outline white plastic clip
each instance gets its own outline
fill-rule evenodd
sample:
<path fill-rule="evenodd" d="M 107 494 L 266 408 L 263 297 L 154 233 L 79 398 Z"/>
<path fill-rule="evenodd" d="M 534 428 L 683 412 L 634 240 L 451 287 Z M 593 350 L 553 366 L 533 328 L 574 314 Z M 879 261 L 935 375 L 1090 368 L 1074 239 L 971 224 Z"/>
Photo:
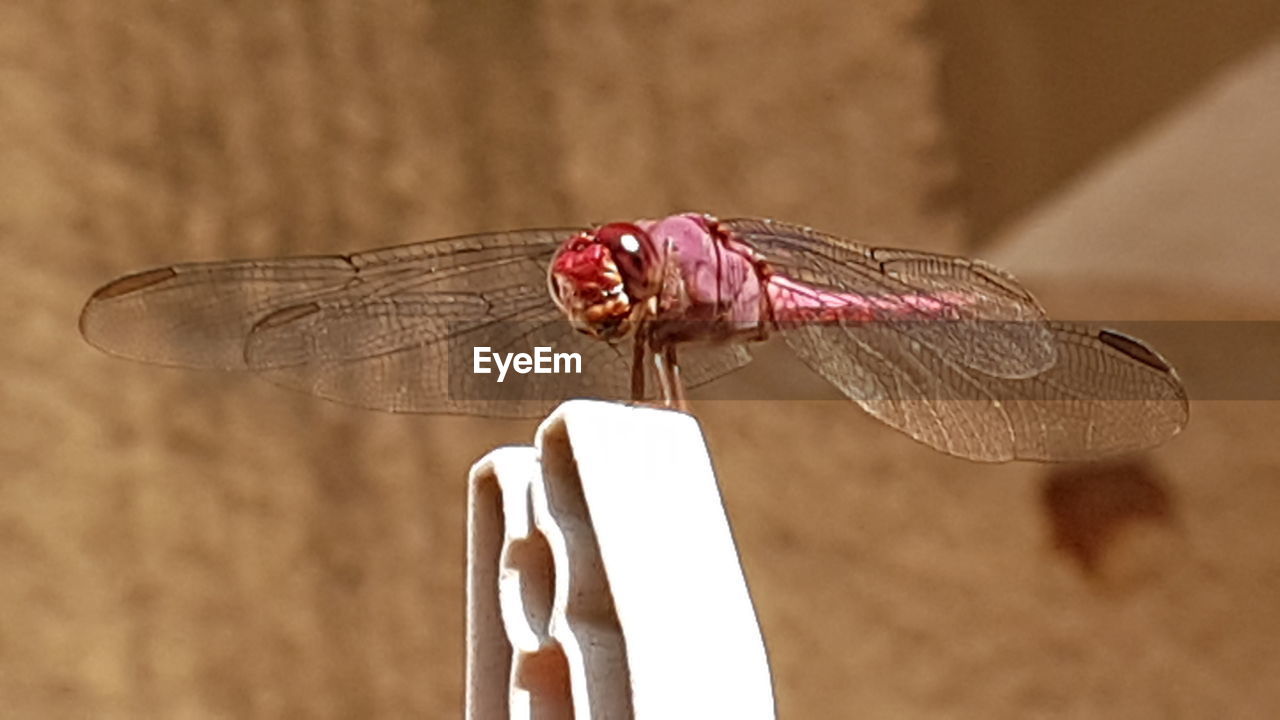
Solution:
<path fill-rule="evenodd" d="M 534 447 L 500 448 L 479 461 L 471 470 L 468 560 L 467 717 L 476 720 L 495 718 L 775 718 L 775 709 L 765 648 L 700 429 L 691 415 L 580 399 L 563 404 L 540 425 Z"/>

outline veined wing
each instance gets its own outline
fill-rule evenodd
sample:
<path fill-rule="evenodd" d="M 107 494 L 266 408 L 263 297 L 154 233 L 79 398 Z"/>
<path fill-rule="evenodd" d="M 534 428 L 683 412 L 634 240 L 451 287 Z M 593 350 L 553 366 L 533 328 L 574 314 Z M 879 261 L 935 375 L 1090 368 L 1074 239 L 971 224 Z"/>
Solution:
<path fill-rule="evenodd" d="M 735 219 L 721 222 L 721 226 L 759 251 L 778 272 L 821 290 L 852 294 L 864 299 L 875 321 L 961 365 L 993 376 L 1014 378 L 1030 377 L 1052 366 L 1056 359 L 1056 347 L 1042 307 L 1011 275 L 982 261 L 933 253 L 863 246 L 808 228 L 760 219 Z"/>
<path fill-rule="evenodd" d="M 504 305 L 523 301 L 534 287 L 545 297 L 545 264 L 563 239 L 578 229 L 566 228 L 471 235 L 374 250 L 356 254 L 182 264 L 124 276 L 96 290 L 82 311 L 79 328 L 90 343 L 111 354 L 156 364 L 232 370 L 249 370 L 361 355 L 372 349 L 403 344 L 395 337 L 413 336 L 431 323 L 492 319 Z M 326 330 L 303 333 L 310 342 L 305 349 L 282 339 L 287 332 L 322 327 Z M 273 342 L 250 341 L 259 330 L 275 336 Z M 355 334 L 335 331 L 334 321 L 352 324 Z"/>
<path fill-rule="evenodd" d="M 182 264 L 123 277 L 96 291 L 82 311 L 80 327 L 88 342 L 111 354 L 157 364 L 253 372 L 279 384 L 355 406 L 402 412 L 436 412 L 528 417 L 545 413 L 558 402 L 574 395 L 629 400 L 631 348 L 613 346 L 575 333 L 548 297 L 546 285 L 546 265 L 561 243 L 579 229 L 569 228 L 469 235 L 346 255 Z M 491 373 L 476 373 L 477 348 L 488 348 L 487 354 L 534 353 L 539 346 L 549 348 L 551 367 L 562 372 L 522 374 L 513 370 L 499 383 L 492 358 L 486 364 Z M 729 371 L 747 361 L 745 350 L 727 347 L 699 361 L 695 354 L 684 368 L 691 387 Z M 580 360 L 567 367 L 572 353 Z"/>
<path fill-rule="evenodd" d="M 810 325 L 787 330 L 785 340 L 802 360 L 874 416 L 918 440 L 950 454 L 981 461 L 1032 460 L 1086 460 L 1155 446 L 1179 432 L 1188 420 L 1188 398 L 1175 372 L 1163 358 L 1138 340 L 1111 330 L 1050 322 L 1059 358 L 1053 367 L 1028 378 L 1000 378 L 962 367 L 931 348 L 912 347 L 907 337 L 877 322 L 861 326 Z"/>
<path fill-rule="evenodd" d="M 631 402 L 631 364 L 633 359 L 631 343 L 612 344 L 575 332 L 557 308 L 548 304 L 527 305 L 518 316 L 468 326 L 440 340 L 402 347 L 340 362 L 309 362 L 264 370 L 262 374 L 273 382 L 348 404 L 389 411 L 477 414 L 494 417 L 540 417 L 568 398 L 581 397 Z M 686 386 L 692 388 L 732 371 L 751 359 L 744 347 L 728 345 L 693 349 L 681 355 L 681 368 Z M 535 352 L 539 348 L 547 348 L 541 359 L 547 372 L 518 372 L 511 367 L 501 379 L 493 356 Z M 659 385 L 651 367 L 645 369 L 648 379 L 644 401 L 657 402 Z M 484 373 L 476 371 L 477 348 L 485 348 Z"/>
<path fill-rule="evenodd" d="M 780 271 L 822 289 L 885 296 L 940 292 L 977 296 L 947 318 L 910 317 L 906 322 L 891 301 L 884 302 L 885 316 L 871 321 L 800 324 L 782 328 L 785 340 L 804 362 L 877 418 L 938 450 L 975 460 L 1085 460 L 1156 445 L 1180 431 L 1189 418 L 1187 395 L 1170 363 L 1141 341 L 1108 329 L 1046 321 L 1035 300 L 1007 274 L 981 262 L 924 253 L 861 247 L 811 230 L 758 220 L 734 220 L 724 225 L 752 245 Z"/>
<path fill-rule="evenodd" d="M 255 372 L 275 382 L 349 404 L 396 411 L 483 412 L 487 404 L 480 398 L 451 395 L 451 357 L 462 354 L 462 342 L 535 329 L 556 313 L 546 291 L 546 264 L 562 241 L 580 229 L 566 228 L 468 235 L 345 255 L 183 264 L 122 277 L 95 292 L 81 314 L 80 327 L 88 342 L 111 354 L 158 364 Z M 512 408 L 507 414 L 521 414 L 516 401 L 494 405 Z"/>

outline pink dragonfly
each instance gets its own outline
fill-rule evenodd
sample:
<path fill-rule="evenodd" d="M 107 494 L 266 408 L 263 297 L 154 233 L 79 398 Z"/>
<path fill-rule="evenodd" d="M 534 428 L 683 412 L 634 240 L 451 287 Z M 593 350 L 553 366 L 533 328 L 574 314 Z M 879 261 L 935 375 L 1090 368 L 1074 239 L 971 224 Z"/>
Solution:
<path fill-rule="evenodd" d="M 803 362 L 881 421 L 946 453 L 977 460 L 1076 460 L 1150 447 L 1176 434 L 1188 420 L 1187 397 L 1173 367 L 1143 342 L 1115 331 L 1049 321 L 1038 302 L 1008 274 L 981 261 L 923 252 L 866 247 L 805 227 L 758 219 L 723 220 L 691 213 L 587 228 L 520 230 L 435 240 L 350 255 L 182 264 L 121 277 L 93 293 L 79 323 L 86 340 L 111 354 L 159 364 L 256 372 L 272 381 L 344 403 L 390 411 L 536 417 L 564 398 L 576 396 L 653 401 L 684 408 L 686 387 L 700 386 L 749 362 L 748 344 L 779 334 Z M 512 384 L 496 384 L 493 375 L 476 372 L 472 350 L 525 351 L 538 346 L 580 355 L 580 373 L 523 374 Z"/>

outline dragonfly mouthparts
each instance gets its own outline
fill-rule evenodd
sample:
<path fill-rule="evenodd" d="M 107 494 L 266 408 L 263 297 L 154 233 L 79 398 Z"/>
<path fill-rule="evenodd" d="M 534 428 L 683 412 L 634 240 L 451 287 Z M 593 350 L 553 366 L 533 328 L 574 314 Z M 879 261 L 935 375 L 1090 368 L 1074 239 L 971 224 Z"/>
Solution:
<path fill-rule="evenodd" d="M 569 240 L 555 257 L 549 271 L 553 299 L 575 327 L 595 336 L 608 339 L 624 336 L 630 328 L 629 318 L 632 308 L 622 277 L 609 249 L 585 233 Z"/>

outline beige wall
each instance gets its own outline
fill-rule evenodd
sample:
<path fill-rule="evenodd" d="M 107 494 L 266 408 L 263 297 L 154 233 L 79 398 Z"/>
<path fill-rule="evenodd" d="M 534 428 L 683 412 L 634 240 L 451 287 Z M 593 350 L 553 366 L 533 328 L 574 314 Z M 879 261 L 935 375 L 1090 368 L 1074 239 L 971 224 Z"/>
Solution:
<path fill-rule="evenodd" d="M 944 59 L 939 68 L 954 147 L 963 171 L 957 192 L 963 196 L 971 235 L 978 243 L 1016 219 L 1098 160 L 1122 145 L 1229 66 L 1269 39 L 1280 25 L 1280 3 L 1270 0 L 1237 0 L 1227 3 L 1172 3 L 1156 0 L 1056 2 L 1052 0 L 972 0 L 932 3 L 932 18 Z"/>
<path fill-rule="evenodd" d="M 95 285 L 122 272 L 181 259 L 350 250 L 471 230 L 590 221 L 691 209 L 789 218 L 881 243 L 957 251 L 969 230 L 995 227 L 1195 85 L 1189 71 L 1088 139 L 1051 146 L 1016 174 L 976 161 L 1058 141 L 1052 107 L 1112 103 L 1110 84 L 1090 83 L 995 132 L 1019 86 L 980 80 L 954 50 L 1010 37 L 989 31 L 992 7 L 938 11 L 913 0 L 844 3 L 809 0 L 753 8 L 726 2 L 369 3 L 58 0 L 0 5 L 0 287 L 0 555 L 0 705 L 13 717 L 450 717 L 461 711 L 464 472 L 490 446 L 528 440 L 532 423 L 380 415 L 338 407 L 246 380 L 132 365 L 96 354 L 76 336 L 75 313 Z M 1177 504 L 1148 541 L 1120 545 L 1092 574 L 1055 547 L 1039 466 L 979 466 L 940 456 L 868 420 L 849 404 L 705 404 L 700 408 L 765 628 L 783 717 L 1023 717 L 1033 715 L 1201 716 L 1273 708 L 1275 597 L 1274 511 L 1262 484 L 1247 485 L 1247 502 L 1181 470 L 1223 441 L 1266 446 L 1263 429 L 1208 430 L 1215 445 L 1180 445 L 1142 466 Z M 1227 61 L 1236 39 L 1206 49 L 1198 73 Z M 1236 23 L 1242 48 L 1259 37 L 1258 22 Z M 1151 71 L 1150 49 L 1137 43 L 1131 66 Z M 1233 467 L 1248 480 L 1267 468 L 1262 461 Z M 762 372 L 782 378 L 797 366 L 779 361 Z M 964 107 L 963 89 L 995 103 Z M 1065 26 L 1083 34 L 1093 27 L 1084 17 Z M 1022 37 L 1034 46 L 1048 19 Z M 1125 33 L 1146 37 L 1138 16 Z"/>

